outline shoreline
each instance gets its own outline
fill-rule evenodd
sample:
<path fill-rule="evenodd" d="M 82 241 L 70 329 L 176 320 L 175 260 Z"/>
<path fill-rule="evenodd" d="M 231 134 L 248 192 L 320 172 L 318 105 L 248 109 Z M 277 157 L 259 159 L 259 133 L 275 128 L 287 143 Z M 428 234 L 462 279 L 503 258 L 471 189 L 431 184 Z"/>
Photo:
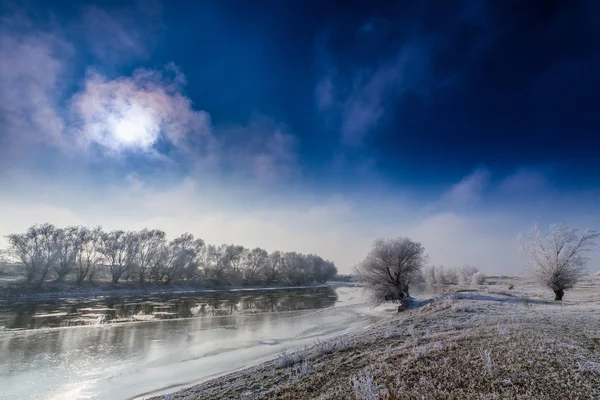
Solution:
<path fill-rule="evenodd" d="M 447 293 L 439 296 L 429 303 L 383 319 L 365 329 L 345 335 L 347 344 L 323 355 L 316 346 L 310 347 L 304 361 L 297 361 L 292 365 L 282 366 L 274 359 L 220 376 L 172 393 L 164 395 L 170 389 L 166 388 L 134 398 L 157 400 L 198 400 L 222 398 L 269 399 L 290 399 L 305 398 L 326 399 L 355 398 L 357 391 L 370 387 L 380 399 L 453 398 L 475 399 L 488 398 L 557 399 L 577 394 L 580 399 L 598 398 L 600 391 L 597 384 L 600 374 L 600 296 L 594 296 L 591 301 L 567 301 L 560 303 L 518 292 L 503 293 L 481 290 L 465 293 Z"/>
<path fill-rule="evenodd" d="M 337 287 L 357 287 L 357 284 L 344 282 L 328 282 L 321 284 L 294 286 L 259 286 L 251 287 L 247 286 L 222 288 L 196 287 L 189 285 L 169 286 L 149 285 L 146 287 L 133 287 L 136 285 L 127 283 L 119 284 L 112 284 L 108 283 L 104 285 L 93 287 L 67 285 L 61 290 L 47 290 L 40 292 L 28 292 L 16 294 L 11 293 L 20 288 L 13 286 L 10 291 L 0 287 L 0 300 L 40 300 L 74 298 L 112 297 L 133 296 L 143 297 L 148 296 L 180 294 L 188 295 L 195 294 L 225 292 L 263 291 L 286 290 Z M 63 289 L 76 289 L 71 291 Z"/>

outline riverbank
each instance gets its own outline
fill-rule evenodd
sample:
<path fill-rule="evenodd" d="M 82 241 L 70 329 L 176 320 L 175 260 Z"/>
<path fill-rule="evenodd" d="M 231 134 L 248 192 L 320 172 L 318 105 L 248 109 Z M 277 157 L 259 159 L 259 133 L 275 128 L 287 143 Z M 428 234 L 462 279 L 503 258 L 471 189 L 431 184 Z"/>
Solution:
<path fill-rule="evenodd" d="M 329 287 L 352 287 L 357 285 L 353 283 L 337 282 L 317 283 L 309 285 L 293 286 L 286 285 L 256 286 L 234 286 L 212 287 L 206 286 L 193 281 L 181 281 L 168 284 L 162 283 L 142 283 L 129 281 L 116 283 L 106 282 L 86 282 L 79 285 L 59 282 L 47 282 L 41 286 L 22 283 L 11 283 L 0 286 L 0 299 L 45 299 L 78 298 L 105 296 L 152 296 L 164 294 L 189 294 L 234 291 L 278 290 Z"/>
<path fill-rule="evenodd" d="M 166 399 L 351 399 L 358 398 L 401 399 L 489 399 L 508 398 L 531 399 L 597 399 L 600 395 L 600 292 L 585 295 L 585 300 L 568 300 L 562 303 L 550 301 L 527 292 L 488 290 L 443 294 L 428 304 L 384 319 L 362 331 L 347 335 L 326 345 L 320 344 L 296 353 L 293 357 L 281 357 L 251 368 L 238 371 L 165 396 L 154 397 L 153 400 Z"/>

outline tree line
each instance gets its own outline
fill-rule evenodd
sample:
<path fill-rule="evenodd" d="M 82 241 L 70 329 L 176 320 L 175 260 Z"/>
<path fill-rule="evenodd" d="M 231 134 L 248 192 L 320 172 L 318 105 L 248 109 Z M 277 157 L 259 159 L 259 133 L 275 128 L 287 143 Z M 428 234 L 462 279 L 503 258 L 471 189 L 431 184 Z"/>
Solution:
<path fill-rule="evenodd" d="M 141 283 L 150 282 L 161 282 L 168 283 L 179 280 L 195 280 L 213 286 L 248 286 L 281 284 L 298 285 L 327 281 L 338 273 L 334 263 L 317 255 L 275 251 L 270 253 L 260 247 L 250 249 L 240 245 L 224 244 L 219 246 L 211 245 L 189 233 L 185 233 L 169 241 L 164 231 L 156 229 L 144 229 L 136 231 L 114 230 L 105 232 L 102 227 L 70 226 L 61 228 L 49 223 L 32 225 L 26 232 L 6 236 L 9 246 L 6 252 L 10 258 L 22 266 L 26 280 L 31 283 L 42 283 L 53 278 L 58 281 L 63 281 L 68 277 L 73 277 L 76 283 L 96 280 L 99 275 L 109 274 L 113 283 L 123 280 L 137 280 Z"/>

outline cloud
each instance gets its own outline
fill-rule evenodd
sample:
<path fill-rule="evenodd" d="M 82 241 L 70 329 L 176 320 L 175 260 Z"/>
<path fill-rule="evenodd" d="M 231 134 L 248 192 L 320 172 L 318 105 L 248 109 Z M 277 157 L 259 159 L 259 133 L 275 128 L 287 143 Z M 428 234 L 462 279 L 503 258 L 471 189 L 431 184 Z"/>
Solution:
<path fill-rule="evenodd" d="M 347 144 L 360 144 L 363 139 L 368 132 L 377 125 L 385 110 L 383 103 L 387 94 L 398 83 L 401 78 L 405 60 L 404 56 L 401 56 L 391 62 L 381 65 L 371 74 L 363 72 L 359 73 L 355 78 L 352 92 L 344 102 L 342 116 L 342 140 Z"/>
<path fill-rule="evenodd" d="M 147 160 L 169 161 L 174 170 L 194 169 L 205 174 L 231 173 L 264 182 L 296 176 L 299 170 L 296 154 L 296 141 L 285 125 L 265 118 L 236 128 L 239 134 L 232 137 L 221 129 L 215 130 L 208 112 L 195 108 L 190 98 L 184 94 L 187 79 L 173 62 L 160 69 L 138 67 L 128 76 L 114 76 L 115 65 L 120 65 L 128 57 L 128 62 L 143 58 L 148 44 L 143 33 L 151 31 L 143 21 L 160 17 L 160 9 L 143 2 L 138 21 L 131 22 L 132 15 L 109 13 L 97 7 L 85 7 L 80 20 L 87 29 L 89 42 L 66 41 L 79 25 L 70 23 L 61 28 L 51 25 L 43 31 L 44 23 L 14 14 L 0 19 L 0 119 L 3 129 L 0 139 L 0 161 L 14 168 L 33 168 L 40 163 L 55 165 L 78 162 L 86 164 L 107 157 L 120 158 L 121 164 L 112 163 L 110 168 L 133 167 L 127 158 L 134 155 L 139 168 Z M 99 64 L 85 65 L 87 47 L 103 60 Z M 76 72 L 86 69 L 86 74 L 80 78 Z"/>
<path fill-rule="evenodd" d="M 550 185 L 547 178 L 542 172 L 529 168 L 520 168 L 501 182 L 498 187 L 498 191 L 500 194 L 514 196 L 519 196 L 537 193 L 546 191 Z"/>
<path fill-rule="evenodd" d="M 14 19 L 2 18 L 0 24 L 0 119 L 2 123 L 2 132 L 0 136 L 1 152 L 12 160 L 21 158 L 28 153 L 30 145 L 50 143 L 60 145 L 65 145 L 63 138 L 64 124 L 59 107 L 63 92 L 65 75 L 69 70 L 65 63 L 72 54 L 72 47 L 55 34 L 39 31 L 31 32 L 29 23 L 16 17 Z"/>
<path fill-rule="evenodd" d="M 331 74 L 321 79 L 317 85 L 315 92 L 316 103 L 319 110 L 322 111 L 329 109 L 334 103 L 334 88 Z"/>
<path fill-rule="evenodd" d="M 161 18 L 161 7 L 153 1 L 139 1 L 136 7 L 110 12 L 97 6 L 84 7 L 82 14 L 82 24 L 89 44 L 88 48 L 100 63 L 112 66 L 148 58 L 156 41 L 156 33 L 163 29 L 164 25 Z"/>
<path fill-rule="evenodd" d="M 295 138 L 284 124 L 280 124 L 267 117 L 261 116 L 255 116 L 245 125 L 214 128 L 218 136 L 224 153 L 223 158 L 224 168 L 230 170 L 243 177 L 256 179 L 260 182 L 267 183 L 277 181 L 283 178 L 290 178 L 297 177 L 301 171 L 297 158 L 296 150 L 297 144 Z"/>
<path fill-rule="evenodd" d="M 478 168 L 472 173 L 464 178 L 459 182 L 454 185 L 442 195 L 442 202 L 449 206 L 455 206 L 459 207 L 476 205 L 482 200 L 485 189 L 488 187 L 490 178 L 490 171 L 484 168 Z"/>
<path fill-rule="evenodd" d="M 166 71 L 137 69 L 131 77 L 122 77 L 111 80 L 97 73 L 91 72 L 87 77 L 82 91 L 74 95 L 71 104 L 71 110 L 78 126 L 75 134 L 80 144 L 87 148 L 93 145 L 100 146 L 111 154 L 119 154 L 124 151 L 159 153 L 156 147 L 161 140 L 166 140 L 176 146 L 185 146 L 192 140 L 212 147 L 213 140 L 210 129 L 210 116 L 205 112 L 192 109 L 191 99 L 181 95 L 181 85 L 186 78 L 171 64 Z M 174 73 L 174 77 L 170 79 L 164 75 L 170 71 Z"/>
<path fill-rule="evenodd" d="M 389 53 L 373 59 L 371 52 L 367 61 L 360 62 L 360 56 L 350 55 L 348 60 L 341 56 L 327 51 L 326 40 L 330 33 L 321 35 L 316 47 L 317 63 L 323 72 L 317 82 L 315 89 L 315 101 L 317 109 L 327 116 L 336 115 L 339 125 L 340 141 L 343 146 L 359 146 L 363 144 L 364 139 L 378 127 L 396 97 L 409 89 L 424 93 L 426 85 L 421 84 L 426 64 L 427 52 L 423 50 L 426 43 L 422 40 L 407 40 L 396 46 L 396 51 L 390 58 Z M 356 54 L 365 53 L 365 48 L 376 46 L 371 39 L 358 37 Z M 333 59 L 341 59 L 345 61 L 334 64 Z M 327 117 L 326 122 L 332 120 Z"/>

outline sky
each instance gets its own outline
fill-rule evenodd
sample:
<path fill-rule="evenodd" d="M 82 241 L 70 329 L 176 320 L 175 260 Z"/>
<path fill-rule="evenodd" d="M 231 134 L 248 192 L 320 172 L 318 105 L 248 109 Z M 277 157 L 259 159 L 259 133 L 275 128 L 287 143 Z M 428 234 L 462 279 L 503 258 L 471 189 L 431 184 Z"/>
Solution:
<path fill-rule="evenodd" d="M 335 262 L 341 272 L 347 272 L 367 254 L 374 238 L 407 236 L 424 244 L 432 264 L 450 266 L 473 265 L 488 274 L 524 274 L 524 260 L 515 237 L 534 224 L 562 223 L 580 229 L 600 229 L 600 59 L 600 3 L 593 1 L 326 1 L 67 1 L 0 1 L 0 236 L 24 231 L 34 223 L 102 225 L 107 229 L 161 228 L 172 237 L 188 231 L 212 244 L 231 243 L 274 250 L 316 253 Z M 600 271 L 600 250 L 590 254 L 589 271 Z"/>

